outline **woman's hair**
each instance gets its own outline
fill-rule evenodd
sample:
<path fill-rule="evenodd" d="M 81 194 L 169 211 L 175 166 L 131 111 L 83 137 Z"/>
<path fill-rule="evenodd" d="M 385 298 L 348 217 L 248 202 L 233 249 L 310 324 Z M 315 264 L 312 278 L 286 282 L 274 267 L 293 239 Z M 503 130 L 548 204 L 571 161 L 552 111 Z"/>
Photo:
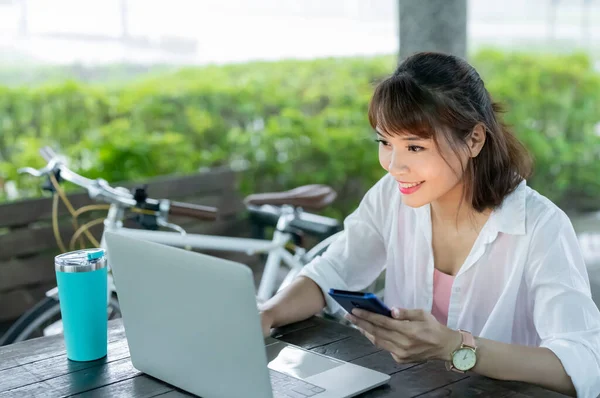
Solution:
<path fill-rule="evenodd" d="M 501 106 L 493 101 L 477 71 L 466 61 L 456 56 L 430 52 L 422 52 L 411 56 L 402 62 L 391 76 L 380 82 L 375 91 L 369 107 L 369 120 L 372 126 L 388 136 L 410 134 L 425 138 L 432 138 L 438 147 L 439 136 L 445 139 L 456 154 L 469 150 L 465 142 L 478 123 L 486 129 L 486 139 L 483 147 L 476 157 L 470 158 L 463 172 L 466 197 L 471 199 L 472 208 L 480 212 L 488 208 L 494 208 L 501 204 L 503 199 L 517 187 L 519 183 L 531 173 L 532 161 L 527 151 L 500 118 Z"/>

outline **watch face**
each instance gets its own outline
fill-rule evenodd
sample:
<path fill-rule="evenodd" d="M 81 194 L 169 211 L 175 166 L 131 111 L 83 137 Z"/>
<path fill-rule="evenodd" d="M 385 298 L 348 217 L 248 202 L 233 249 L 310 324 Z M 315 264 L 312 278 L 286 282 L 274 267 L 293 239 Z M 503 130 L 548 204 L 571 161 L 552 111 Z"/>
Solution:
<path fill-rule="evenodd" d="M 463 348 L 456 351 L 453 356 L 452 363 L 458 370 L 465 371 L 472 369 L 476 363 L 476 355 L 474 350 L 470 348 Z"/>

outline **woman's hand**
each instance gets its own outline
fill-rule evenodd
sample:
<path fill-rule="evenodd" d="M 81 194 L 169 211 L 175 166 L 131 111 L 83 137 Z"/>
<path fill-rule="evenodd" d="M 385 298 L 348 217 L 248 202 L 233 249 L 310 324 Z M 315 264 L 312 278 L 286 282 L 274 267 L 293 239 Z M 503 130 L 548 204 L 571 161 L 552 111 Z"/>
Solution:
<path fill-rule="evenodd" d="M 459 332 L 448 328 L 437 321 L 433 315 L 422 310 L 409 310 L 392 308 L 392 318 L 362 310 L 354 309 L 351 315 L 347 313 L 346 318 L 358 327 L 361 333 L 367 337 L 373 344 L 382 349 L 389 351 L 396 362 L 401 363 L 418 362 L 431 359 L 450 360 L 452 352 L 460 346 L 462 338 Z"/>
<path fill-rule="evenodd" d="M 271 330 L 273 323 L 272 317 L 271 316 L 269 312 L 265 311 L 261 311 L 260 313 L 261 325 L 262 329 L 263 337 L 267 337 L 270 336 Z"/>

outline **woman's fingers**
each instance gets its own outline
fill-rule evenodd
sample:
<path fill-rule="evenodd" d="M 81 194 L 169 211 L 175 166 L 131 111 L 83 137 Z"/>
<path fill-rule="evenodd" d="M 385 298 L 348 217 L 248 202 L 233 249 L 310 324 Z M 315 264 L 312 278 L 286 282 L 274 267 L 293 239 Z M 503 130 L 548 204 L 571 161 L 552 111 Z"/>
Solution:
<path fill-rule="evenodd" d="M 402 320 L 399 320 L 364 310 L 354 309 L 351 316 L 352 318 L 365 320 L 373 324 L 385 329 L 400 333 L 406 336 L 411 337 L 418 335 L 418 329 L 422 326 L 422 322 L 410 322 Z"/>
<path fill-rule="evenodd" d="M 361 329 L 359 329 L 362 334 L 376 346 L 390 353 L 395 362 L 403 364 L 408 363 L 419 362 L 412 358 L 407 350 L 400 348 L 394 344 L 386 340 L 377 340 L 377 338 L 369 333 Z"/>
<path fill-rule="evenodd" d="M 392 352 L 398 349 L 392 341 L 370 333 L 361 328 L 359 328 L 360 331 L 371 343 L 379 348 Z"/>
<path fill-rule="evenodd" d="M 392 318 L 372 312 L 364 310 L 356 309 L 352 309 L 352 315 L 356 317 L 367 321 L 378 326 L 389 329 L 395 329 L 395 320 Z"/>
<path fill-rule="evenodd" d="M 392 314 L 393 318 L 398 320 L 415 321 L 427 321 L 428 315 L 426 312 L 421 309 L 404 309 L 392 308 Z"/>
<path fill-rule="evenodd" d="M 357 326 L 358 326 L 361 331 L 371 342 L 379 347 L 390 351 L 394 351 L 401 348 L 403 350 L 410 346 L 410 341 L 404 336 L 393 331 L 373 324 L 363 319 L 351 315 L 347 315 L 347 319 Z"/>

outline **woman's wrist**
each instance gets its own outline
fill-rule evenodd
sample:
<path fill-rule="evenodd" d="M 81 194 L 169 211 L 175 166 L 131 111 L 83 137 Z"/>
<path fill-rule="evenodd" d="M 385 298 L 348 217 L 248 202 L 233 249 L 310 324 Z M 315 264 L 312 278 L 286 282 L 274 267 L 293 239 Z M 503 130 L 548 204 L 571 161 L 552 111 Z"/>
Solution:
<path fill-rule="evenodd" d="M 440 351 L 438 355 L 438 359 L 445 361 L 452 361 L 452 353 L 460 347 L 462 343 L 462 336 L 458 330 L 454 330 L 446 327 L 440 345 Z"/>

